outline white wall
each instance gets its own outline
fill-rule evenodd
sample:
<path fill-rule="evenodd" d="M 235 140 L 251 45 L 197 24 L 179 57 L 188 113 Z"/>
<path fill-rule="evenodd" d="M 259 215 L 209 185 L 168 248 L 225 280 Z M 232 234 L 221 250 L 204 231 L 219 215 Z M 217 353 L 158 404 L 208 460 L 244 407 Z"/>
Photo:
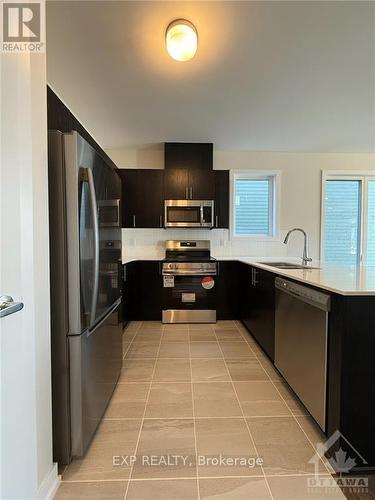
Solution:
<path fill-rule="evenodd" d="M 0 294 L 11 294 L 15 300 L 24 302 L 24 309 L 16 314 L 0 319 L 1 355 L 1 499 L 50 499 L 58 483 L 56 466 L 52 463 L 52 425 L 51 402 L 49 280 L 48 182 L 47 173 L 46 78 L 46 54 L 1 54 L 1 239 L 1 262 Z"/>
<path fill-rule="evenodd" d="M 280 233 L 277 241 L 246 239 L 233 239 L 229 231 L 215 231 L 189 232 L 192 238 L 201 236 L 212 240 L 213 251 L 218 255 L 292 256 L 300 256 L 302 251 L 302 236 L 294 234 L 287 248 L 282 244 L 282 239 L 288 229 L 299 226 L 307 230 L 310 237 L 310 246 L 311 254 L 314 259 L 319 259 L 320 245 L 321 170 L 375 170 L 375 154 L 309 153 L 301 153 L 234 151 L 215 151 L 214 156 L 214 168 L 234 170 L 281 170 Z M 163 151 L 160 145 L 150 146 L 134 150 L 124 150 L 116 149 L 106 151 L 120 168 L 163 168 Z M 160 254 L 163 240 L 174 237 L 179 238 L 179 232 L 159 230 L 123 230 L 124 255 L 134 255 L 138 253 L 145 256 L 158 244 Z M 185 238 L 187 233 L 183 233 Z"/>

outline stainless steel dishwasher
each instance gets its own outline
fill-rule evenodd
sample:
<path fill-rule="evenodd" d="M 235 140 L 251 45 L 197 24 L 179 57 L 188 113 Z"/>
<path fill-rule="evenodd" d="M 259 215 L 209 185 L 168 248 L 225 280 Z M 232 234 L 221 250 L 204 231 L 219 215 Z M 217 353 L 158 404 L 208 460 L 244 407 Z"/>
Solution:
<path fill-rule="evenodd" d="M 325 431 L 326 409 L 327 340 L 328 334 L 328 317 L 330 309 L 330 295 L 279 277 L 275 279 L 276 299 L 275 365 L 295 392 L 321 428 Z"/>

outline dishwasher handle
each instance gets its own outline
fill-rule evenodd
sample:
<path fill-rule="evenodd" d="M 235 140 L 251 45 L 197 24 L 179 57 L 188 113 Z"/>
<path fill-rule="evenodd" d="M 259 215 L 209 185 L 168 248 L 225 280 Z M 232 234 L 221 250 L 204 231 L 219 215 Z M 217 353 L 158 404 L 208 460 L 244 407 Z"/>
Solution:
<path fill-rule="evenodd" d="M 298 284 L 294 282 L 278 277 L 275 280 L 275 288 L 299 300 L 309 304 L 322 310 L 326 312 L 330 312 L 331 300 L 331 296 L 327 294 L 306 286 Z"/>

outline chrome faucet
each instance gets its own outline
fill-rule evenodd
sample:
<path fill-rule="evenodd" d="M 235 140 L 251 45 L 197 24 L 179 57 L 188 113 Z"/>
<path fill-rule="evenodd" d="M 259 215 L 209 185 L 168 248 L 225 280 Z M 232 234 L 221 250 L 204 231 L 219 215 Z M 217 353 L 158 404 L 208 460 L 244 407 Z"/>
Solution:
<path fill-rule="evenodd" d="M 304 236 L 304 246 L 302 260 L 303 265 L 307 266 L 312 260 L 308 255 L 308 236 L 306 232 L 303 229 L 299 228 L 294 228 L 290 230 L 289 230 L 284 240 L 284 244 L 287 244 L 291 233 L 297 231 L 301 232 Z"/>

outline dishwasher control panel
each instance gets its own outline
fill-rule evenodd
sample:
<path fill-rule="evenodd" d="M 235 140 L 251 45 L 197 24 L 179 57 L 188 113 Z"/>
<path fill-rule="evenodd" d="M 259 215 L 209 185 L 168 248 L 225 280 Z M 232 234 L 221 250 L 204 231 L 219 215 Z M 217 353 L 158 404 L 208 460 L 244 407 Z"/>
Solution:
<path fill-rule="evenodd" d="M 329 294 L 321 292 L 312 288 L 302 285 L 296 283 L 282 278 L 278 276 L 275 280 L 275 287 L 280 290 L 282 290 L 292 295 L 301 300 L 304 300 L 315 306 L 320 308 L 326 311 L 330 311 L 330 305 L 331 299 Z"/>

